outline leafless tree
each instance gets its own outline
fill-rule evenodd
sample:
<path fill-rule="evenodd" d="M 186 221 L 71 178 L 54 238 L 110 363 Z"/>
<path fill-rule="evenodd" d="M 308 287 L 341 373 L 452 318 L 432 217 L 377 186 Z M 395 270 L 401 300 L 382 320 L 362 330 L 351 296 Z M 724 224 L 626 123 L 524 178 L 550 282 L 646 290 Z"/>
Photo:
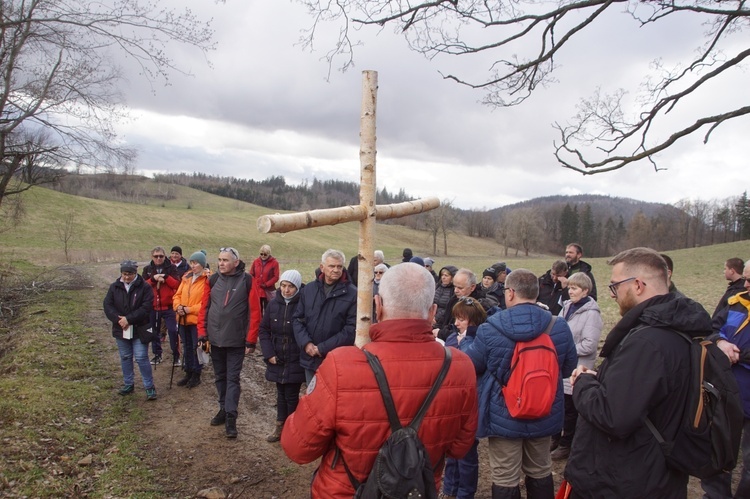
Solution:
<path fill-rule="evenodd" d="M 123 79 L 122 71 L 113 61 L 118 51 L 137 64 L 140 74 L 152 83 L 169 81 L 170 73 L 181 72 L 169 55 L 169 42 L 191 46 L 205 52 L 213 48 L 211 24 L 199 20 L 188 8 L 180 11 L 160 7 L 159 3 L 139 0 L 5 0 L 0 3 L 0 186 L 0 203 L 8 196 L 21 192 L 30 184 L 48 181 L 67 168 L 101 167 L 115 169 L 128 165 L 134 158 L 134 151 L 118 143 L 114 125 L 126 115 L 118 87 Z"/>
<path fill-rule="evenodd" d="M 56 227 L 56 232 L 59 240 L 63 245 L 66 262 L 71 263 L 69 252 L 71 243 L 76 238 L 78 225 L 76 221 L 76 213 L 71 210 L 64 214 L 64 215 Z"/>
<path fill-rule="evenodd" d="M 320 23 L 331 22 L 339 24 L 338 40 L 327 54 L 328 61 L 344 70 L 352 65 L 358 40 L 353 38 L 355 29 L 365 26 L 381 27 L 390 26 L 406 37 L 410 48 L 431 59 L 440 55 L 470 56 L 479 53 L 490 54 L 494 61 L 486 78 L 472 81 L 457 74 L 443 74 L 444 78 L 484 91 L 484 103 L 494 107 L 514 106 L 523 102 L 537 89 L 555 82 L 556 62 L 582 32 L 613 11 L 621 11 L 641 27 L 679 16 L 701 19 L 707 27 L 691 58 L 668 69 L 660 60 L 653 61 L 654 75 L 646 79 L 634 104 L 626 103 L 627 90 L 601 91 L 580 102 L 578 114 L 567 124 L 555 123 L 560 139 L 554 146 L 557 159 L 562 166 L 584 174 L 612 171 L 635 162 L 648 161 L 658 170 L 654 156 L 693 133 L 702 133 L 705 143 L 720 124 L 750 114 L 745 91 L 738 91 L 736 102 L 727 109 L 706 110 L 704 115 L 675 122 L 668 119 L 695 102 L 706 103 L 701 94 L 742 67 L 750 52 L 743 29 L 747 26 L 750 10 L 744 0 L 686 0 L 682 1 L 570 0 L 554 1 L 514 0 L 341 0 L 334 2 L 298 0 L 307 7 L 315 20 L 301 41 L 311 48 Z M 615 47 L 629 43 L 619 39 L 601 40 Z M 664 44 L 671 43 L 672 37 L 664 36 Z"/>
<path fill-rule="evenodd" d="M 529 256 L 530 251 L 539 247 L 543 238 L 542 228 L 544 223 L 542 218 L 537 209 L 533 208 L 519 208 L 512 213 L 509 220 L 509 228 L 510 238 L 514 243 L 516 250 L 516 256 L 518 256 L 518 250 L 523 248 L 525 256 Z"/>

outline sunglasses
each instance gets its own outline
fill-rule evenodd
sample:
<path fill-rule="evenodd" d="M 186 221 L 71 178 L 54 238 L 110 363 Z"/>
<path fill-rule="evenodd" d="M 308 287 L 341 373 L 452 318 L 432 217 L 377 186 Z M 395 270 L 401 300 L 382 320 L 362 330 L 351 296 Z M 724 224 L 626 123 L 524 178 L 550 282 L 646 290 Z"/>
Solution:
<path fill-rule="evenodd" d="M 270 254 L 266 253 L 261 252 L 260 255 L 261 256 L 270 256 L 268 255 Z"/>
<path fill-rule="evenodd" d="M 238 253 L 234 248 L 230 247 L 222 247 L 221 249 L 220 247 L 220 252 L 229 252 L 233 255 L 235 259 L 239 259 L 239 257 Z"/>
<path fill-rule="evenodd" d="M 377 275 L 382 274 L 384 274 L 384 271 L 375 271 L 374 273 Z"/>
<path fill-rule="evenodd" d="M 161 258 L 165 258 L 165 255 L 153 255 L 153 258 L 157 259 Z"/>
<path fill-rule="evenodd" d="M 469 297 L 470 298 L 461 298 L 461 302 L 462 301 L 467 305 L 472 306 L 476 303 L 474 299 Z"/>

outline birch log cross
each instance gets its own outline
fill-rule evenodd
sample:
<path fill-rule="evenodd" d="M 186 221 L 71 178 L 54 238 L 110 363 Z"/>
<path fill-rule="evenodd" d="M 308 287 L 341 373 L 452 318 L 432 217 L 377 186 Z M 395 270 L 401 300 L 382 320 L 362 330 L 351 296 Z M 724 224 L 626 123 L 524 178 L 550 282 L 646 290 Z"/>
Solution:
<path fill-rule="evenodd" d="M 390 205 L 376 206 L 376 114 L 377 92 L 377 71 L 363 71 L 363 81 L 362 112 L 360 122 L 360 205 L 317 210 L 298 213 L 267 215 L 259 217 L 257 224 L 260 233 L 278 232 L 282 233 L 309 228 L 333 225 L 356 221 L 360 222 L 357 259 L 359 267 L 358 278 L 356 345 L 360 348 L 369 342 L 369 328 L 372 321 L 372 303 L 373 261 L 376 220 L 385 220 L 425 212 L 439 207 L 440 203 L 439 199 L 434 197 Z"/>

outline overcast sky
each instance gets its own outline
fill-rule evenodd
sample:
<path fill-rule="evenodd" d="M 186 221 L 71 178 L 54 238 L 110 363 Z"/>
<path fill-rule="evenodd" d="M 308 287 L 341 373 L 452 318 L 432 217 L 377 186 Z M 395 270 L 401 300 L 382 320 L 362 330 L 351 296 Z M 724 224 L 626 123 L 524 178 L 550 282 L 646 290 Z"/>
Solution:
<path fill-rule="evenodd" d="M 490 208 L 547 195 L 592 193 L 671 203 L 686 197 L 708 199 L 740 194 L 746 188 L 748 119 L 734 121 L 717 129 L 706 146 L 698 136 L 683 141 L 657 159 L 664 170 L 657 173 L 648 163 L 634 165 L 613 173 L 585 176 L 558 166 L 553 155 L 554 121 L 566 122 L 576 113 L 576 104 L 598 87 L 611 92 L 622 86 L 635 91 L 656 56 L 670 64 L 697 48 L 702 27 L 688 19 L 638 29 L 630 17 L 612 13 L 578 39 L 556 61 L 563 66 L 557 74 L 558 83 L 541 90 L 519 107 L 493 110 L 479 103 L 484 94 L 441 78 L 438 69 L 483 78 L 492 60 L 488 57 L 427 59 L 410 50 L 402 37 L 368 28 L 355 35 L 365 43 L 355 51 L 355 68 L 344 73 L 333 69 L 327 82 L 329 67 L 322 58 L 329 48 L 335 26 L 323 26 L 316 52 L 305 51 L 295 43 L 312 21 L 302 6 L 288 0 L 228 0 L 223 4 L 202 0 L 191 3 L 191 9 L 215 20 L 217 50 L 209 54 L 210 68 L 201 54 L 179 47 L 173 53 L 180 66 L 193 73 L 192 77 L 173 76 L 171 87 L 153 87 L 133 75 L 124 89 L 133 120 L 120 127 L 122 139 L 139 150 L 138 171 L 147 175 L 156 172 L 191 172 L 259 179 L 282 174 L 293 185 L 313 178 L 359 181 L 359 126 L 363 70 L 377 70 L 379 82 L 377 116 L 377 183 L 393 192 L 402 189 L 414 197 L 439 196 L 462 208 Z M 723 111 L 747 103 L 748 73 L 739 73 L 692 105 L 698 110 Z M 166 4 L 182 5 L 182 0 L 169 0 Z"/>

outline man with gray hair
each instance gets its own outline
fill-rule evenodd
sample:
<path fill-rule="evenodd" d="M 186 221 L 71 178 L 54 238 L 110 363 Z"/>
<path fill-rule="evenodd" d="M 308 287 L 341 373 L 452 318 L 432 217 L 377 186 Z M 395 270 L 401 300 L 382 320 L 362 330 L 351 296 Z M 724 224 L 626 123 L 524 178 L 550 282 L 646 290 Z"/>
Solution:
<path fill-rule="evenodd" d="M 342 347 L 333 351 L 324 359 L 295 412 L 287 420 L 281 435 L 281 444 L 288 457 L 301 465 L 323 456 L 311 485 L 311 497 L 354 497 L 355 491 L 348 473 L 361 483 L 370 475 L 378 451 L 390 433 L 390 424 L 376 380 L 364 353 L 355 347 Z M 369 328 L 372 342 L 362 347 L 378 358 L 387 378 L 395 408 L 402 423 L 411 422 L 435 382 L 446 355 L 445 348 L 435 341 L 431 332 L 432 319 L 437 307 L 433 304 L 434 281 L 425 267 L 407 263 L 392 266 L 384 275 L 380 284 L 380 294 L 375 298 L 378 323 Z M 477 416 L 476 376 L 468 357 L 454 349 L 450 349 L 452 356 L 449 371 L 428 409 L 419 429 L 419 436 L 433 465 L 435 485 L 438 491 L 445 457 L 462 458 L 473 445 Z"/>
<path fill-rule="evenodd" d="M 212 275 L 204 287 L 202 303 L 198 318 L 198 345 L 202 347 L 205 342 L 210 342 L 210 352 L 215 374 L 215 383 L 219 398 L 219 410 L 210 423 L 213 427 L 224 424 L 227 438 L 237 438 L 236 424 L 240 393 L 240 375 L 245 355 L 255 352 L 258 330 L 250 325 L 260 320 L 260 311 L 250 298 L 252 286 L 252 278 L 245 270 L 245 265 L 236 249 L 230 247 L 220 248 L 218 260 L 218 273 Z"/>
<path fill-rule="evenodd" d="M 647 418 L 666 441 L 673 441 L 680 427 L 690 384 L 690 350 L 680 332 L 692 338 L 708 336 L 711 330 L 711 318 L 701 305 L 687 298 L 670 294 L 666 261 L 655 251 L 648 248 L 633 248 L 620 253 L 608 262 L 611 267 L 609 293 L 619 306 L 621 319 L 608 334 L 600 353 L 604 359 L 597 372 L 581 365 L 572 374 L 573 400 L 579 415 L 565 475 L 576 497 L 587 498 L 657 497 L 662 498 L 687 497 L 688 474 L 668 466 L 659 443 L 646 423 Z"/>
<path fill-rule="evenodd" d="M 564 417 L 563 380 L 572 373 L 577 361 L 576 349 L 570 328 L 564 320 L 557 319 L 545 308 L 536 304 L 539 289 L 537 277 L 527 269 L 516 269 L 506 277 L 504 292 L 507 308 L 492 315 L 477 329 L 475 338 L 467 335 L 460 343 L 460 349 L 470 356 L 478 376 L 479 407 L 478 438 L 488 437 L 493 499 L 504 498 L 520 498 L 519 484 L 522 471 L 525 476 L 527 497 L 533 499 L 552 498 L 554 494 L 550 445 L 551 437 L 562 430 Z M 508 383 L 516 343 L 534 340 L 544 334 L 549 334 L 557 354 L 558 382 L 550 414 L 533 419 L 522 419 L 511 416 L 504 396 L 500 394 L 502 387 Z"/>
<path fill-rule="evenodd" d="M 305 370 L 308 385 L 326 355 L 339 346 L 354 345 L 356 321 L 357 289 L 349 280 L 344 270 L 345 256 L 341 251 L 329 249 L 322 255 L 319 276 L 300 290 L 300 299 L 292 319 L 294 332 L 296 341 L 301 350 L 300 363 Z"/>
<path fill-rule="evenodd" d="M 465 268 L 460 268 L 456 273 L 453 279 L 454 295 L 448 303 L 442 320 L 433 331 L 436 337 L 445 341 L 455 329 L 455 319 L 452 313 L 453 306 L 457 303 L 459 299 L 471 298 L 477 300 L 487 312 L 498 305 L 498 300 L 492 295 L 488 295 L 480 285 L 477 285 L 477 278 L 473 271 Z"/>

